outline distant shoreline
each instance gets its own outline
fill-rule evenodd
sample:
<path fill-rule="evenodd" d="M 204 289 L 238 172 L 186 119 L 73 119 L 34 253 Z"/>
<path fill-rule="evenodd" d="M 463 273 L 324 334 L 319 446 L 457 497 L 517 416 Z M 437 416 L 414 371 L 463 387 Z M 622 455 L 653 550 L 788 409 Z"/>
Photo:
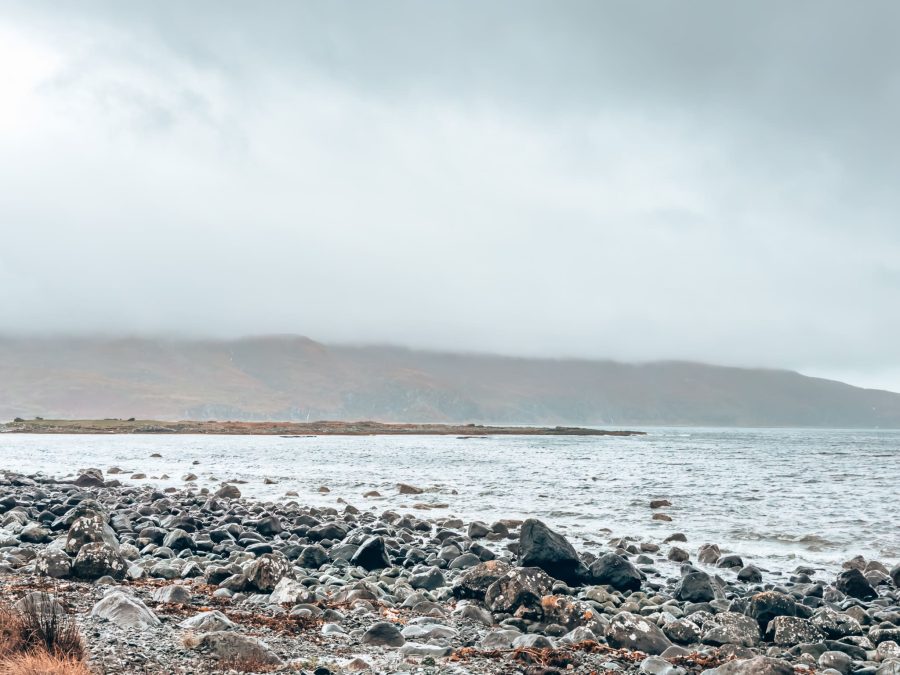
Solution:
<path fill-rule="evenodd" d="M 129 420 L 113 419 L 83 420 L 36 420 L 18 420 L 0 425 L 0 433 L 65 434 L 184 434 L 305 436 L 431 435 L 440 436 L 477 437 L 501 435 L 556 436 L 626 436 L 645 435 L 646 432 L 627 430 L 609 430 L 562 426 L 550 427 L 535 427 L 435 424 L 385 423 L 369 421 L 350 422 L 336 421 L 290 422 L 190 421 Z"/>

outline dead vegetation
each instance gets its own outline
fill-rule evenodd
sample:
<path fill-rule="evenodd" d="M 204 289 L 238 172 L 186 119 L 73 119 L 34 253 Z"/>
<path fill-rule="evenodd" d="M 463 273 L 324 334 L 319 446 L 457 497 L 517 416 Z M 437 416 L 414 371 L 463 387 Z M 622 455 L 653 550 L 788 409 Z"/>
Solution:
<path fill-rule="evenodd" d="M 4 604 L 0 606 L 0 675 L 89 675 L 90 671 L 84 663 L 85 653 L 84 644 L 76 623 L 51 594 L 38 591 L 16 607 Z"/>

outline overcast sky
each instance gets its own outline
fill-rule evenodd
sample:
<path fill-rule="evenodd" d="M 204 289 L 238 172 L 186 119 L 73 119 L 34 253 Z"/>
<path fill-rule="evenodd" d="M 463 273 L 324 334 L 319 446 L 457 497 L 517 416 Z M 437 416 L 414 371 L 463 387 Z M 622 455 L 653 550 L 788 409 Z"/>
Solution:
<path fill-rule="evenodd" d="M 226 336 L 290 331 L 325 341 L 376 342 L 529 355 L 607 357 L 630 360 L 685 358 L 728 364 L 782 367 L 900 391 L 900 4 L 893 2 L 461 2 L 58 2 L 0 0 L 0 332 L 90 332 Z"/>

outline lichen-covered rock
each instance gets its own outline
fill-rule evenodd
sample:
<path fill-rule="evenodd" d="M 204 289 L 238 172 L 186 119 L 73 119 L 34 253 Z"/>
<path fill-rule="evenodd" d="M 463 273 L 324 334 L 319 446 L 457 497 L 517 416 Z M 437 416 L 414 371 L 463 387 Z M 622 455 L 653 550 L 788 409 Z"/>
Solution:
<path fill-rule="evenodd" d="M 84 544 L 101 542 L 118 551 L 119 543 L 115 533 L 112 528 L 108 525 L 104 514 L 93 512 L 79 517 L 73 521 L 70 527 L 64 549 L 69 555 L 77 555 Z"/>
<path fill-rule="evenodd" d="M 453 596 L 460 599 L 469 599 L 484 600 L 487 589 L 495 582 L 510 571 L 510 565 L 502 561 L 492 560 L 477 565 L 469 569 L 458 577 L 452 587 Z"/>
<path fill-rule="evenodd" d="M 72 565 L 72 559 L 64 551 L 56 549 L 46 548 L 39 551 L 36 556 L 35 563 L 35 570 L 37 574 L 57 579 L 65 578 L 71 573 Z"/>
<path fill-rule="evenodd" d="M 206 632 L 215 632 L 235 629 L 236 625 L 218 610 L 201 612 L 180 622 L 179 627 L 191 629 Z"/>
<path fill-rule="evenodd" d="M 723 612 L 715 615 L 711 621 L 704 625 L 704 632 L 702 636 L 702 642 L 709 645 L 718 646 L 729 644 L 744 647 L 756 647 L 760 641 L 759 626 L 755 620 L 743 614 L 732 612 Z"/>
<path fill-rule="evenodd" d="M 613 617 L 607 629 L 606 638 L 611 647 L 640 651 L 652 655 L 658 655 L 673 645 L 657 625 L 644 617 L 627 612 L 621 612 Z"/>
<path fill-rule="evenodd" d="M 280 553 L 274 552 L 262 555 L 247 566 L 245 573 L 248 585 L 261 593 L 271 593 L 283 578 L 293 578 L 294 574 L 292 564 Z"/>
<path fill-rule="evenodd" d="M 862 628 L 858 621 L 847 614 L 838 612 L 828 607 L 823 607 L 816 611 L 811 619 L 814 625 L 825 633 L 828 638 L 833 639 L 840 639 L 849 636 L 862 634 Z"/>
<path fill-rule="evenodd" d="M 287 577 L 283 577 L 278 582 L 272 591 L 269 601 L 274 604 L 288 604 L 293 605 L 298 603 L 307 602 L 310 598 L 310 593 L 307 587 L 294 579 Z"/>
<path fill-rule="evenodd" d="M 771 634 L 773 642 L 778 646 L 791 647 L 804 643 L 816 642 L 825 639 L 825 634 L 810 621 L 801 617 L 779 616 L 772 620 L 767 630 L 767 634 Z"/>
<path fill-rule="evenodd" d="M 538 607 L 543 596 L 550 594 L 554 580 L 541 569 L 536 567 L 512 568 L 502 577 L 489 586 L 485 594 L 485 603 L 492 612 L 513 612 L 522 607 Z"/>
<path fill-rule="evenodd" d="M 602 632 L 603 626 L 598 620 L 596 611 L 590 604 L 562 595 L 548 595 L 541 599 L 542 618 L 544 623 L 561 625 L 568 630 L 572 630 L 577 627 L 585 627 L 596 632 Z"/>
<path fill-rule="evenodd" d="M 766 629 L 771 621 L 778 616 L 796 616 L 796 604 L 793 599 L 781 593 L 774 591 L 767 591 L 753 595 L 746 613 L 756 621 L 762 630 Z"/>
<path fill-rule="evenodd" d="M 122 579 L 128 567 L 127 561 L 122 557 L 117 549 L 103 542 L 96 542 L 82 545 L 72 565 L 72 573 L 76 576 L 83 579 L 92 580 L 105 576 L 109 576 L 115 579 Z"/>

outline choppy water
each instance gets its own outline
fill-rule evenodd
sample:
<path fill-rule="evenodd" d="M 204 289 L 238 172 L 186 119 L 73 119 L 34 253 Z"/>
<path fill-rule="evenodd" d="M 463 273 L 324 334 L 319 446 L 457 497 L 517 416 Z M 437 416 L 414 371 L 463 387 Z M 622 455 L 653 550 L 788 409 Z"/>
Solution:
<path fill-rule="evenodd" d="M 243 495 L 269 500 L 284 499 L 286 490 L 297 491 L 299 503 L 334 505 L 339 497 L 360 507 L 409 511 L 417 501 L 448 506 L 418 514 L 487 520 L 535 516 L 566 533 L 578 544 L 589 549 L 613 536 L 629 535 L 657 541 L 676 531 L 685 533 L 692 549 L 704 542 L 715 542 L 758 563 L 784 569 L 804 562 L 829 569 L 857 553 L 892 563 L 900 559 L 900 521 L 897 502 L 900 491 L 900 431 L 649 429 L 646 437 L 495 437 L 475 439 L 448 437 L 337 437 L 287 438 L 260 436 L 172 436 L 0 435 L 0 456 L 5 469 L 63 477 L 85 467 L 118 467 L 147 474 L 149 479 L 125 482 L 182 485 L 181 477 L 192 470 L 201 486 L 215 486 L 225 479 L 241 478 Z M 673 522 L 652 521 L 649 500 L 668 498 Z M 397 481 L 427 488 L 422 496 L 397 495 Z M 362 498 L 370 490 L 380 491 L 382 498 Z M 262 484 L 265 477 L 279 481 L 275 486 Z M 319 486 L 330 487 L 330 493 L 319 494 Z M 151 480 L 165 473 L 169 480 Z M 163 459 L 149 458 L 156 451 Z"/>

